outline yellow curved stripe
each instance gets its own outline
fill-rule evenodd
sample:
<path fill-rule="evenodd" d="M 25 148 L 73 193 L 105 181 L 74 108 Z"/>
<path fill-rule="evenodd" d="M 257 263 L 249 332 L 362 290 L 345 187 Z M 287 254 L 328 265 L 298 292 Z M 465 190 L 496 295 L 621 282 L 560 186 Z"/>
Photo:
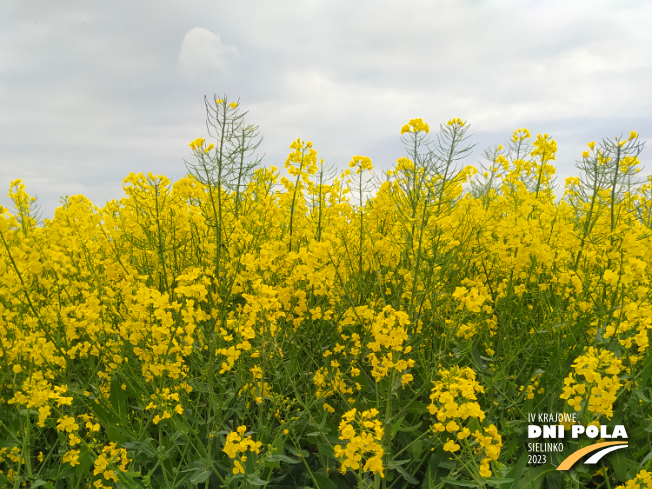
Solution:
<path fill-rule="evenodd" d="M 567 470 L 571 468 L 577 461 L 585 455 L 601 448 L 613 445 L 620 444 L 627 444 L 622 441 L 615 441 L 613 442 L 606 442 L 590 445 L 579 450 L 575 452 L 569 456 L 558 466 L 557 470 Z"/>

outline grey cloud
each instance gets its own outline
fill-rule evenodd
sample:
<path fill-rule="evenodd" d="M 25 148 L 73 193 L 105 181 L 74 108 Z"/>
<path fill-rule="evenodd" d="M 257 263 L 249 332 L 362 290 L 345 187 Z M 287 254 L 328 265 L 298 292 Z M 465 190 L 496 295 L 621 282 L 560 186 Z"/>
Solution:
<path fill-rule="evenodd" d="M 399 138 L 400 127 L 411 118 L 423 117 L 433 129 L 453 116 L 468 119 L 477 146 L 466 164 L 476 163 L 485 147 L 506 142 L 515 128 L 528 127 L 533 135 L 545 132 L 558 140 L 558 175 L 568 175 L 587 142 L 635 130 L 645 139 L 652 128 L 652 33 L 647 27 L 652 19 L 652 4 L 640 0 L 550 1 L 481 0 L 397 1 L 286 0 L 282 2 L 197 0 L 173 3 L 119 0 L 103 3 L 12 1 L 0 3 L 0 204 L 7 205 L 6 191 L 11 179 L 24 178 L 28 191 L 39 196 L 46 215 L 52 215 L 61 194 L 83 193 L 98 205 L 121 196 L 121 180 L 131 171 L 162 173 L 175 180 L 184 174 L 183 159 L 191 157 L 188 142 L 205 135 L 203 96 L 227 93 L 231 99 L 239 97 L 251 123 L 260 124 L 266 165 L 282 166 L 294 138 L 312 140 L 321 158 L 344 167 L 355 153 L 370 156 L 378 168 L 387 168 L 403 153 Z"/>

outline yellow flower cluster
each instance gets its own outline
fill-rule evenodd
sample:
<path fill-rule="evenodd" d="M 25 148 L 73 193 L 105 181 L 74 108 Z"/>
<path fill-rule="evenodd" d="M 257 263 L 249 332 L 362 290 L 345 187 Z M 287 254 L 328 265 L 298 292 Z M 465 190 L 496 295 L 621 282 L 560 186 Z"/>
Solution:
<path fill-rule="evenodd" d="M 79 459 L 80 451 L 78 450 L 74 450 L 74 449 L 66 452 L 63 457 L 62 461 L 69 464 L 74 467 L 75 466 L 80 464 L 81 463 L 77 460 Z"/>
<path fill-rule="evenodd" d="M 569 374 L 564 380 L 564 387 L 560 399 L 566 399 L 568 404 L 577 411 L 581 411 L 583 401 L 588 403 L 587 410 L 597 416 L 603 415 L 609 420 L 613 415 L 613 405 L 616 400 L 616 396 L 622 384 L 617 375 L 623 370 L 622 362 L 610 351 L 589 347 L 586 353 L 578 357 L 572 365 L 574 372 Z M 583 382 L 574 376 L 583 376 Z"/>
<path fill-rule="evenodd" d="M 249 394 L 254 400 L 256 404 L 261 404 L 265 397 L 269 397 L 273 395 L 272 389 L 269 383 L 263 381 L 263 374 L 262 370 L 259 366 L 255 366 L 249 370 L 252 375 L 252 381 L 246 383 L 239 392 L 239 395 Z"/>
<path fill-rule="evenodd" d="M 406 369 L 414 367 L 414 360 L 403 358 L 412 351 L 412 346 L 403 346 L 408 339 L 407 328 L 410 322 L 406 313 L 402 311 L 396 311 L 388 304 L 379 314 L 375 316 L 370 326 L 372 341 L 366 345 L 370 350 L 367 357 L 372 367 L 371 374 L 377 383 L 392 370 L 403 375 L 403 385 L 411 380 L 412 376 L 406 373 Z"/>
<path fill-rule="evenodd" d="M 525 394 L 526 399 L 534 399 L 535 389 L 538 394 L 543 394 L 546 390 L 542 387 L 537 390 L 537 388 L 539 385 L 542 374 L 537 374 L 530 379 L 530 383 L 527 385 L 527 389 L 525 386 L 520 386 L 519 389 L 521 391 L 526 390 L 526 396 Z"/>
<path fill-rule="evenodd" d="M 458 419 L 465 420 L 470 417 L 483 421 L 486 416 L 477 401 L 476 393 L 483 393 L 484 389 L 476 380 L 476 374 L 468 367 L 462 368 L 455 366 L 448 370 L 442 370 L 439 374 L 439 380 L 433 382 L 434 386 L 430 395 L 431 402 L 427 408 L 431 415 L 435 415 L 439 422 L 433 427 L 437 432 L 446 431 L 452 432 L 458 431 L 459 427 L 452 429 L 447 429 L 443 423 L 448 420 L 454 420 Z"/>
<path fill-rule="evenodd" d="M 415 366 L 414 359 L 406 357 L 412 352 L 412 347 L 403 345 L 408 339 L 407 328 L 410 323 L 407 315 L 402 311 L 396 311 L 388 304 L 377 314 L 372 307 L 362 306 L 347 309 L 338 323 L 338 329 L 342 343 L 336 343 L 332 350 L 328 348 L 323 354 L 323 358 L 329 358 L 329 365 L 317 369 L 313 376 L 313 381 L 318 388 L 316 394 L 317 398 L 325 398 L 337 393 L 344 395 L 354 393 L 353 386 L 360 392 L 361 386 L 358 380 L 361 374 L 360 362 L 364 361 L 371 366 L 371 375 L 377 383 L 389 376 L 396 380 L 400 376 L 400 385 L 404 387 L 414 378 L 407 370 Z M 361 337 L 367 337 L 368 341 L 364 345 Z"/>
<path fill-rule="evenodd" d="M 411 119 L 408 123 L 403 126 L 401 130 L 401 134 L 408 133 L 417 133 L 422 131 L 429 134 L 429 125 L 425 123 L 421 118 L 416 119 Z"/>
<path fill-rule="evenodd" d="M 205 139 L 201 138 L 198 138 L 194 140 L 188 145 L 190 146 L 192 150 L 197 150 L 204 145 Z"/>
<path fill-rule="evenodd" d="M 64 405 L 71 405 L 73 398 L 61 395 L 67 391 L 67 385 L 53 386 L 43 378 L 43 372 L 37 371 L 23 382 L 21 390 L 17 390 L 12 398 L 7 403 L 23 405 L 27 408 L 38 408 L 39 413 L 38 424 L 41 428 L 45 426 L 45 422 L 51 413 L 51 407 L 50 402 L 53 401 L 60 407 Z M 14 365 L 13 371 L 19 374 L 22 368 L 18 365 Z"/>
<path fill-rule="evenodd" d="M 623 485 L 616 486 L 615 489 L 652 489 L 652 473 L 644 469 L 639 471 L 633 479 L 629 480 Z"/>
<path fill-rule="evenodd" d="M 354 156 L 348 166 L 351 168 L 358 168 L 355 173 L 359 173 L 364 170 L 371 171 L 373 168 L 373 166 L 370 158 L 357 155 L 358 156 Z"/>
<path fill-rule="evenodd" d="M 19 457 L 21 452 L 19 447 L 15 447 L 9 449 L 6 447 L 2 447 L 0 450 L 0 462 L 3 462 L 6 458 L 16 463 L 24 463 L 24 458 Z"/>
<path fill-rule="evenodd" d="M 245 425 L 237 427 L 236 431 L 227 434 L 226 441 L 223 452 L 227 454 L 229 458 L 233 459 L 237 458 L 234 462 L 234 466 L 232 470 L 234 475 L 243 474 L 246 472 L 241 462 L 246 462 L 247 458 L 245 454 L 248 450 L 259 455 L 262 442 L 253 440 L 250 435 L 245 437 L 247 430 Z"/>
<path fill-rule="evenodd" d="M 487 298 L 478 291 L 477 287 L 472 287 L 470 290 L 465 287 L 456 287 L 455 291 L 453 292 L 452 297 L 460 301 L 463 306 L 471 312 L 475 312 L 476 313 L 481 312 L 481 307 Z M 490 308 L 488 312 L 492 312 Z"/>
<path fill-rule="evenodd" d="M 0 450 L 0 467 L 2 466 L 3 462 L 10 461 L 19 466 L 25 464 L 25 458 L 21 456 L 21 452 L 20 448 L 16 447 L 8 448 L 3 446 Z M 14 482 L 14 476 L 20 473 L 21 471 L 20 467 L 9 467 L 6 473 L 0 469 L 0 475 L 4 475 L 9 481 Z"/>
<path fill-rule="evenodd" d="M 523 129 L 519 129 L 515 130 L 512 136 L 512 141 L 516 143 L 518 141 L 523 141 L 527 139 L 531 138 L 530 132 L 525 128 L 521 128 Z"/>
<path fill-rule="evenodd" d="M 121 472 L 127 472 L 129 463 L 131 462 L 127 455 L 127 451 L 123 448 L 117 448 L 116 443 L 112 442 L 103 447 L 100 453 L 94 462 L 93 473 L 94 476 L 102 475 L 92 485 L 97 489 L 111 489 L 111 486 L 105 486 L 101 482 L 111 480 L 116 483 L 118 482 L 117 469 Z M 69 454 L 68 456 L 76 461 L 79 452 Z"/>
<path fill-rule="evenodd" d="M 627 156 L 622 159 L 619 168 L 623 174 L 628 174 L 633 167 L 636 174 L 641 171 L 640 164 L 640 160 L 635 156 Z"/>
<path fill-rule="evenodd" d="M 446 435 L 446 440 L 443 444 L 443 450 L 450 452 L 457 452 L 462 447 L 457 441 L 464 445 L 469 454 L 480 455 L 481 459 L 478 468 L 478 473 L 483 477 L 491 477 L 490 461 L 498 461 L 502 445 L 502 438 L 495 425 L 491 424 L 487 427 L 483 427 L 481 431 L 477 429 L 471 431 L 468 420 L 478 420 L 474 423 L 485 421 L 485 414 L 477 401 L 477 394 L 484 392 L 484 388 L 476 381 L 476 374 L 468 367 L 463 368 L 455 366 L 448 370 L 441 370 L 438 375 L 439 379 L 433 382 L 434 386 L 430 395 L 431 402 L 427 407 L 430 414 L 436 416 L 437 422 L 432 427 L 433 433 Z"/>
<path fill-rule="evenodd" d="M 628 349 L 636 345 L 639 353 L 644 353 L 650 347 L 648 331 L 652 329 L 652 304 L 637 301 L 633 301 L 612 313 L 613 321 L 605 327 L 604 338 L 618 337 L 619 343 Z M 603 277 L 606 283 L 615 286 L 633 284 L 642 275 L 647 264 L 632 254 L 626 258 L 623 267 L 623 273 L 619 275 L 609 269 L 605 271 Z"/>
<path fill-rule="evenodd" d="M 533 143 L 534 150 L 531 152 L 531 156 L 541 156 L 541 161 L 555 160 L 557 149 L 556 141 L 551 139 L 548 134 L 543 134 L 545 135 L 538 134 L 536 139 Z M 554 172 L 554 166 L 550 171 Z"/>
<path fill-rule="evenodd" d="M 464 120 L 463 122 L 461 118 L 454 118 L 448 121 L 447 120 L 447 125 L 451 126 L 456 125 L 460 126 L 461 127 L 465 125 Z"/>
<path fill-rule="evenodd" d="M 317 152 L 312 147 L 312 141 L 305 142 L 300 139 L 298 139 L 289 146 L 295 151 L 291 152 L 285 162 L 285 167 L 290 175 L 301 177 L 304 182 L 308 183 L 309 177 L 314 174 L 318 170 L 317 161 Z"/>
<path fill-rule="evenodd" d="M 414 168 L 414 162 L 406 157 L 402 157 L 397 159 L 397 163 L 394 171 L 394 175 L 398 175 L 400 173 L 404 173 L 412 171 Z"/>
<path fill-rule="evenodd" d="M 238 453 L 244 453 L 248 451 L 259 453 L 262 443 L 253 441 L 251 436 L 244 437 L 247 431 L 246 425 L 242 425 L 237 428 L 236 431 L 227 434 L 225 446 L 223 450 L 230 458 L 235 458 Z"/>
<path fill-rule="evenodd" d="M 96 421 L 99 421 L 93 416 L 86 414 L 80 414 L 79 416 L 85 423 L 85 428 L 91 433 L 99 432 L 101 428 L 100 424 Z"/>
<path fill-rule="evenodd" d="M 356 471 L 360 469 L 364 472 L 378 473 L 384 478 L 384 468 L 382 462 L 384 450 L 379 442 L 383 439 L 384 429 L 381 422 L 375 419 L 378 414 L 378 410 L 372 409 L 360 413 L 354 408 L 343 415 L 339 426 L 340 440 L 348 440 L 345 446 L 338 445 L 334 447 L 335 456 L 342 461 L 340 471 L 344 474 L 349 469 Z M 364 458 L 364 466 L 362 464 Z"/>
<path fill-rule="evenodd" d="M 162 414 L 158 414 L 153 418 L 153 422 L 155 425 L 164 420 L 172 417 L 171 411 L 175 412 L 179 415 L 182 415 L 184 411 L 179 401 L 179 392 L 173 392 L 168 388 L 158 389 L 149 397 L 153 400 L 145 407 L 146 411 L 154 409 L 162 409 L 163 410 Z M 192 390 L 191 386 L 187 386 L 188 390 Z"/>

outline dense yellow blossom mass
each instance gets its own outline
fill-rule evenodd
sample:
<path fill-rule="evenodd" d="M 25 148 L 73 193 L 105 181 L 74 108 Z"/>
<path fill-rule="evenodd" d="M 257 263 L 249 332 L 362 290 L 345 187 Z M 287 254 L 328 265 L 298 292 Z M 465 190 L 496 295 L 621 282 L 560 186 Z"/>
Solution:
<path fill-rule="evenodd" d="M 240 122 L 240 105 L 222 98 L 206 104 L 214 118 L 215 142 L 197 138 L 189 144 L 196 162 L 187 176 L 174 182 L 161 175 L 131 173 L 124 180 L 125 196 L 99 207 L 80 194 L 65 199 L 52 218 L 39 223 L 33 211 L 34 200 L 19 179 L 9 186 L 15 210 L 0 209 L 0 487 L 57 483 L 70 487 L 251 487 L 276 480 L 280 487 L 346 485 L 388 487 L 399 477 L 410 483 L 445 477 L 482 485 L 488 480 L 504 478 L 523 452 L 525 413 L 550 410 L 577 414 L 584 424 L 592 422 L 649 426 L 651 358 L 652 180 L 638 180 L 640 144 L 633 130 L 628 139 L 589 144 L 576 177 L 568 177 L 560 194 L 554 185 L 557 144 L 547 133 L 532 139 L 527 129 L 517 129 L 508 144 L 486 152 L 483 165 L 460 165 L 468 123 L 457 117 L 441 125 L 438 142 L 427 139 L 431 128 L 421 119 L 411 119 L 400 131 L 408 153 L 376 181 L 373 172 L 384 164 L 356 154 L 339 176 L 319 159 L 311 141 L 294 140 L 283 169 L 248 164 L 254 127 Z M 651 483 L 644 469 L 631 481 L 612 479 L 632 488 Z M 646 444 L 645 432 L 629 444 Z"/>

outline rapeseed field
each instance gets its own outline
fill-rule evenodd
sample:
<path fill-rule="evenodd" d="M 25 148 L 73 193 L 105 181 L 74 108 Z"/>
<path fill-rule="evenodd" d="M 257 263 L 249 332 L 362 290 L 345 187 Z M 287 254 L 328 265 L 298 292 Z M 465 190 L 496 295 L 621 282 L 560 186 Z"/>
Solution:
<path fill-rule="evenodd" d="M 257 127 L 246 123 L 239 104 L 223 98 L 206 100 L 209 134 L 190 142 L 187 176 L 173 183 L 162 175 L 129 174 L 124 181 L 124 196 L 99 208 L 81 194 L 65 199 L 52 218 L 38 224 L 32 199 L 19 179 L 10 185 L 15 210 L 0 209 L 0 487 L 87 488 L 424 488 L 485 487 L 512 488 L 652 488 L 652 357 L 649 339 L 652 326 L 652 180 L 640 176 L 642 143 L 636 132 L 590 144 L 578 158 L 576 176 L 555 183 L 556 142 L 546 133 L 533 137 L 527 129 L 516 129 L 509 142 L 486 151 L 481 165 L 463 165 L 470 152 L 468 123 L 456 117 L 441 125 L 436 136 L 422 119 L 413 119 L 399 130 L 406 152 L 390 171 L 378 172 L 369 158 L 355 155 L 344 172 L 327 166 L 309 141 L 294 140 L 283 169 L 263 165 L 254 155 L 260 141 Z M 593 464 L 578 462 L 569 471 L 555 470 L 573 452 L 608 437 L 617 425 L 625 427 L 627 447 Z M 564 424 L 569 434 L 563 439 L 532 438 L 531 424 Z M 572 424 L 603 429 L 597 437 L 569 437 Z M 563 442 L 563 447 L 532 451 L 529 443 Z M 543 413 L 563 422 L 533 423 Z"/>

